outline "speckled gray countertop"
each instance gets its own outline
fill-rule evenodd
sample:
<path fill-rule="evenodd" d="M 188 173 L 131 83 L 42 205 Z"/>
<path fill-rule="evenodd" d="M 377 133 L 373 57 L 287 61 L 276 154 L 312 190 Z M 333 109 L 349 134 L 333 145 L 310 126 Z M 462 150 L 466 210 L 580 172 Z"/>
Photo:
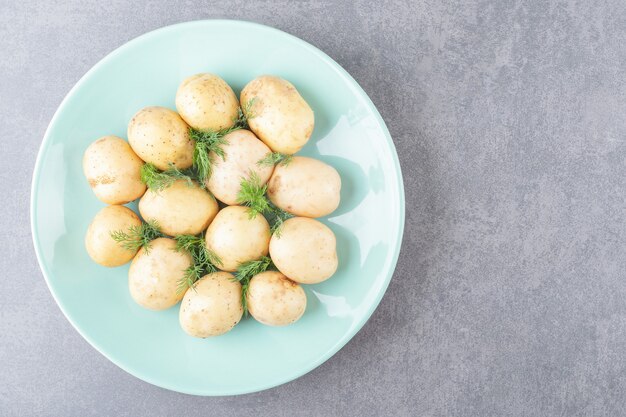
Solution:
<path fill-rule="evenodd" d="M 121 1 L 17 2 L 4 0 L 0 4 L 0 174 L 1 184 L 0 235 L 6 252 L 0 259 L 0 416 L 384 416 L 617 416 L 626 414 L 626 3 L 622 1 L 449 1 L 343 2 L 238 0 L 233 2 L 153 1 L 140 6 Z M 109 52 L 138 35 L 168 24 L 202 18 L 228 18 L 252 20 L 285 30 L 317 46 L 346 68 L 368 93 L 387 122 L 399 153 L 405 181 L 407 207 L 405 236 L 397 270 L 382 303 L 362 331 L 333 358 L 301 379 L 268 391 L 237 397 L 201 398 L 174 393 L 144 383 L 116 367 L 86 343 L 63 316 L 46 287 L 33 252 L 29 223 L 30 181 L 36 154 L 47 124 L 66 93 L 89 68 Z"/>

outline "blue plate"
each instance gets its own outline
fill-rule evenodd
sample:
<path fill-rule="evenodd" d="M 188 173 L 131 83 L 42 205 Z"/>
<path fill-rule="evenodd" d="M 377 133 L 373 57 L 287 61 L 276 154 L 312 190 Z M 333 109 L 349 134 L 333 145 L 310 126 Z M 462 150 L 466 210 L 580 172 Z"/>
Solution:
<path fill-rule="evenodd" d="M 331 58 L 302 40 L 272 28 L 242 21 L 197 21 L 166 27 L 144 35 L 115 50 L 91 69 L 67 95 L 51 121 L 38 156 L 32 184 L 31 221 L 37 257 L 51 293 L 70 322 L 91 345 L 124 370 L 148 382 L 171 390 L 198 395 L 232 395 L 267 389 L 299 377 L 324 362 L 346 344 L 365 323 L 379 303 L 392 276 L 400 248 L 404 222 L 404 195 L 400 168 L 392 140 L 379 113 L 359 85 Z M 321 159 L 335 167 L 342 177 L 341 205 L 331 216 L 321 219 L 337 234 L 339 265 L 337 273 L 326 282 L 305 287 L 309 305 L 303 318 L 292 326 L 277 328 L 262 325 L 248 317 L 226 335 L 209 339 L 196 339 L 186 335 L 178 324 L 178 306 L 162 312 L 147 311 L 134 303 L 127 290 L 127 266 L 110 269 L 92 263 L 84 248 L 84 235 L 90 221 L 103 204 L 94 197 L 82 173 L 82 153 L 91 142 L 104 135 L 126 136 L 126 126 L 132 115 L 143 106 L 156 105 L 174 108 L 175 89 L 184 78 L 197 72 L 213 72 L 224 78 L 238 93 L 247 82 L 262 74 L 275 74 L 292 82 L 315 111 L 316 125 L 311 139 L 300 154 Z"/>

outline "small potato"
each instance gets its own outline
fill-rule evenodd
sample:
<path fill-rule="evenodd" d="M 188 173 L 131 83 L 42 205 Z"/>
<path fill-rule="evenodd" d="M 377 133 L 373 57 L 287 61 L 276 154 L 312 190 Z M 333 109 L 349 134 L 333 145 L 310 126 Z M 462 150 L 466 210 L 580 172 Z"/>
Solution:
<path fill-rule="evenodd" d="M 150 243 L 147 251 L 145 247 L 139 250 L 132 263 L 129 270 L 129 288 L 131 296 L 142 307 L 153 310 L 163 310 L 171 307 L 180 301 L 184 294 L 177 292 L 179 282 L 184 276 L 185 270 L 192 265 L 192 257 L 187 251 L 176 251 L 176 243 L 173 239 L 165 238 L 157 238 Z"/>
<path fill-rule="evenodd" d="M 272 326 L 282 326 L 294 323 L 302 316 L 306 308 L 307 299 L 304 291 L 300 285 L 285 277 L 282 273 L 274 271 L 267 271 L 254 276 L 250 281 L 246 297 L 249 313 L 258 321 L 264 324 Z"/>
<path fill-rule="evenodd" d="M 182 118 L 193 128 L 201 130 L 219 130 L 232 127 L 238 116 L 239 103 L 235 94 L 230 86 L 221 78 L 213 74 L 202 73 L 186 78 L 180 85 L 176 94 L 176 107 Z"/>
<path fill-rule="evenodd" d="M 271 239 L 269 248 L 270 256 L 279 271 L 292 280 L 304 284 L 313 284 L 321 282 L 332 276 L 337 269 L 338 263 L 336 248 L 336 239 L 333 231 L 319 221 L 304 217 L 294 217 L 284 222 L 280 234 L 274 234 Z"/>
<path fill-rule="evenodd" d="M 268 197 L 276 206 L 297 216 L 311 217 L 313 218 L 325 216 L 333 212 L 338 206 L 340 201 L 341 179 L 337 171 L 332 167 L 321 161 L 311 158 L 296 156 L 287 164 L 277 164 L 268 184 Z"/>
<path fill-rule="evenodd" d="M 179 319 L 182 329 L 191 336 L 203 338 L 221 335 L 229 331 L 241 320 L 243 313 L 243 307 L 241 302 L 242 290 L 241 284 L 235 280 L 232 274 L 225 272 L 215 272 L 200 279 L 193 288 L 188 289 L 181 304 L 179 315 Z"/>
<path fill-rule="evenodd" d="M 83 157 L 83 171 L 96 197 L 105 203 L 114 205 L 125 204 L 142 196 L 146 189 L 145 185 L 141 180 L 140 172 L 143 162 L 135 153 L 126 141 L 116 136 L 105 136 L 92 143 L 86 150 Z"/>
<path fill-rule="evenodd" d="M 270 226 L 261 213 L 250 219 L 249 208 L 240 206 L 229 206 L 220 210 L 209 226 L 205 234 L 207 248 L 211 250 L 219 257 L 222 262 L 220 269 L 225 271 L 234 272 L 241 263 L 258 259 L 263 256 L 267 255 L 270 238 Z"/>
<path fill-rule="evenodd" d="M 312 110 L 293 85 L 287 81 L 274 76 L 265 75 L 257 78 L 248 83 L 241 92 L 242 109 L 248 118 L 248 123 L 252 131 L 275 152 L 287 154 L 293 154 L 299 151 L 308 141 L 313 131 L 314 125 L 314 114 Z"/>
<path fill-rule="evenodd" d="M 185 180 L 181 179 L 174 182 L 171 186 L 159 191 L 148 190 L 140 200 L 138 205 L 141 216 L 147 220 L 155 220 L 158 224 L 161 231 L 166 234 L 172 236 L 183 234 L 198 234 L 205 230 L 218 212 L 218 204 L 212 196 L 195 182 L 190 184 Z"/>
<path fill-rule="evenodd" d="M 194 143 L 189 135 L 189 127 L 177 113 L 164 107 L 146 107 L 134 115 L 128 126 L 128 139 L 131 146 L 138 156 L 145 161 L 154 164 L 159 170 L 167 170 L 171 163 L 180 169 L 189 168 L 193 162 Z"/>
<path fill-rule="evenodd" d="M 113 267 L 122 265 L 130 261 L 138 251 L 125 249 L 111 237 L 111 233 L 119 231 L 127 232 L 132 226 L 137 227 L 141 226 L 141 221 L 137 215 L 130 209 L 124 206 L 116 205 L 112 205 L 101 209 L 96 215 L 88 228 L 85 239 L 86 250 L 91 258 L 98 264 L 108 267 Z"/>
<path fill-rule="evenodd" d="M 235 130 L 222 138 L 228 143 L 221 146 L 225 153 L 224 159 L 214 153 L 210 154 L 213 162 L 212 173 L 207 182 L 208 189 L 214 194 L 216 198 L 228 205 L 236 205 L 242 178 L 248 178 L 252 172 L 256 172 L 263 186 L 269 179 L 273 170 L 273 166 L 261 166 L 257 163 L 272 151 L 251 132 L 247 130 Z"/>

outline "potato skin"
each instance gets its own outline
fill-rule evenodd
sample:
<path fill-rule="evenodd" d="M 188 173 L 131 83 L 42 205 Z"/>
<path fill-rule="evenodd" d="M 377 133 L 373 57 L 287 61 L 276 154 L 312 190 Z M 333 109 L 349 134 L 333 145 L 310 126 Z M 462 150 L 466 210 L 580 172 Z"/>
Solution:
<path fill-rule="evenodd" d="M 252 131 L 275 152 L 287 154 L 293 154 L 299 151 L 308 141 L 313 131 L 314 125 L 314 114 L 312 110 L 293 85 L 287 81 L 278 77 L 265 75 L 257 78 L 248 83 L 241 92 L 242 109 L 248 118 L 248 123 Z"/>
<path fill-rule="evenodd" d="M 249 178 L 251 172 L 255 172 L 263 184 L 267 183 L 273 171 L 273 166 L 259 166 L 258 161 L 264 158 L 271 150 L 250 131 L 241 129 L 231 132 L 223 137 L 227 142 L 222 148 L 226 154 L 224 160 L 214 153 L 210 153 L 213 163 L 213 171 L 207 182 L 207 188 L 222 202 L 229 205 L 237 205 L 237 196 L 242 178 Z"/>
<path fill-rule="evenodd" d="M 176 181 L 170 186 L 162 190 L 156 191 L 149 189 L 140 200 L 138 207 L 143 218 L 147 220 L 156 220 L 162 232 L 171 236 L 183 234 L 197 234 L 205 230 L 218 212 L 218 205 L 214 198 L 194 181 L 191 186 L 186 180 L 181 179 Z"/>
<path fill-rule="evenodd" d="M 176 108 L 183 120 L 195 129 L 204 130 L 220 130 L 233 126 L 238 114 L 239 103 L 233 90 L 225 81 L 216 75 L 207 73 L 201 73 L 186 78 L 180 85 L 176 94 Z"/>
<path fill-rule="evenodd" d="M 86 150 L 83 157 L 83 171 L 96 197 L 107 204 L 118 205 L 125 204 L 142 196 L 146 189 L 145 185 L 141 180 L 140 172 L 143 162 L 135 153 L 125 140 L 116 136 L 104 136 L 92 143 Z"/>
<path fill-rule="evenodd" d="M 241 301 L 242 288 L 240 283 L 234 279 L 232 274 L 220 271 L 207 275 L 199 280 L 194 287 L 187 290 L 182 301 L 179 314 L 179 321 L 184 331 L 191 336 L 203 338 L 221 335 L 229 331 L 240 321 L 243 314 L 243 307 Z"/>
<path fill-rule="evenodd" d="M 295 156 L 288 164 L 277 164 L 268 184 L 268 197 L 276 206 L 297 216 L 316 218 L 331 214 L 340 204 L 341 179 L 337 171 L 331 166 L 313 158 Z"/>
<path fill-rule="evenodd" d="M 142 307 L 153 310 L 163 310 L 171 307 L 180 301 L 183 297 L 183 293 L 177 293 L 178 283 L 183 277 L 185 269 L 192 265 L 192 259 L 189 253 L 182 251 L 176 251 L 176 242 L 169 238 L 157 238 L 150 243 L 149 251 L 142 247 L 131 264 L 129 271 L 129 290 L 132 298 Z"/>
<path fill-rule="evenodd" d="M 141 225 L 141 221 L 137 215 L 130 209 L 124 206 L 118 205 L 106 206 L 98 212 L 87 229 L 85 240 L 86 249 L 90 257 L 97 263 L 103 266 L 110 267 L 114 267 L 122 265 L 130 261 L 138 251 L 125 249 L 117 242 L 112 239 L 111 232 L 122 231 L 126 232 L 133 226 L 137 227 Z"/>
<path fill-rule="evenodd" d="M 250 282 L 246 297 L 249 313 L 258 321 L 264 324 L 272 326 L 283 326 L 291 324 L 299 320 L 305 311 L 307 302 L 306 295 L 302 287 L 279 272 L 275 271 L 266 271 L 253 277 Z"/>
<path fill-rule="evenodd" d="M 154 164 L 159 170 L 167 170 L 173 164 L 180 169 L 189 168 L 192 164 L 194 145 L 189 133 L 189 127 L 177 113 L 167 108 L 154 106 L 144 108 L 135 114 L 129 123 L 127 135 L 131 147 L 142 160 Z"/>
<path fill-rule="evenodd" d="M 209 226 L 205 235 L 207 248 L 211 250 L 221 259 L 222 263 L 219 268 L 225 271 L 234 272 L 241 263 L 258 259 L 263 256 L 267 255 L 270 238 L 270 226 L 261 213 L 250 219 L 248 207 L 234 206 L 229 206 L 220 210 Z"/>
<path fill-rule="evenodd" d="M 280 234 L 275 234 L 271 237 L 269 252 L 272 259 L 278 270 L 290 279 L 301 284 L 313 284 L 321 282 L 331 277 L 336 271 L 338 264 L 336 249 L 336 239 L 332 230 L 319 221 L 304 217 L 294 217 L 284 222 Z"/>

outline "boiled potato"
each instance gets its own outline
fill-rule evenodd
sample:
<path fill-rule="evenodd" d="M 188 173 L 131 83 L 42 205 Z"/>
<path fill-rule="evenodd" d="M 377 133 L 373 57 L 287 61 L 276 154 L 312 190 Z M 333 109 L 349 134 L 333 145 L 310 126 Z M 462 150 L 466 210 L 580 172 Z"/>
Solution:
<path fill-rule="evenodd" d="M 304 217 L 295 217 L 285 221 L 279 234 L 274 234 L 271 239 L 269 248 L 270 256 L 279 271 L 292 280 L 304 284 L 312 284 L 321 282 L 332 276 L 337 269 L 338 263 L 336 248 L 336 239 L 333 231 L 319 221 Z"/>
<path fill-rule="evenodd" d="M 338 207 L 340 200 L 341 178 L 335 169 L 321 161 L 311 158 L 296 156 L 287 164 L 278 164 L 274 170 L 268 184 L 268 197 L 276 206 L 297 216 L 312 217 L 321 217 L 330 214 Z"/>
<path fill-rule="evenodd" d="M 247 84 L 241 92 L 242 109 L 248 118 L 248 123 L 252 131 L 275 152 L 290 154 L 298 152 L 308 141 L 313 131 L 314 125 L 314 116 L 313 111 L 291 83 L 278 77 L 266 75 L 258 77 Z"/>
<path fill-rule="evenodd" d="M 232 127 L 238 116 L 239 103 L 235 94 L 230 86 L 222 79 L 214 74 L 202 73 L 186 78 L 180 85 L 176 94 L 176 107 L 182 118 L 192 127 L 199 130 L 211 130 L 215 131 Z"/>
<path fill-rule="evenodd" d="M 157 238 L 150 243 L 148 249 L 144 248 L 140 249 L 131 264 L 128 275 L 129 279 L 128 283 L 131 296 L 138 304 L 147 309 L 160 310 L 170 308 L 181 300 L 184 294 L 177 292 L 179 282 L 184 276 L 185 271 L 193 262 L 190 254 L 184 251 L 177 251 L 175 240 L 167 238 Z"/>
<path fill-rule="evenodd" d="M 179 179 L 167 188 L 158 191 L 148 190 L 140 200 L 138 205 L 140 213 L 145 220 L 155 220 L 158 224 L 161 231 L 166 234 L 172 236 L 183 234 L 195 235 L 205 230 L 218 212 L 218 205 L 214 198 L 196 182 L 189 183 L 183 179 Z"/>
<path fill-rule="evenodd" d="M 225 272 L 215 272 L 200 279 L 193 288 L 189 288 L 185 294 L 180 308 L 179 319 L 181 326 L 185 332 L 192 336 L 204 338 L 223 334 L 229 331 L 241 320 L 243 313 L 243 307 L 241 302 L 242 290 L 241 284 L 235 280 L 232 274 Z"/>
<path fill-rule="evenodd" d="M 129 250 L 124 248 L 111 237 L 111 233 L 119 231 L 128 232 L 131 227 L 141 227 L 141 221 L 137 215 L 127 207 L 118 205 L 114 205 L 103 208 L 98 212 L 89 226 L 86 234 L 85 241 L 86 249 L 90 257 L 98 264 L 108 267 L 113 267 L 122 265 L 130 261 L 136 254 L 138 250 Z"/>
<path fill-rule="evenodd" d="M 259 214 L 250 219 L 248 207 L 234 206 L 229 206 L 220 210 L 209 226 L 205 235 L 207 248 L 213 251 L 221 260 L 220 270 L 234 272 L 241 263 L 258 259 L 263 256 L 267 255 L 270 238 L 270 227 L 263 215 Z"/>
<path fill-rule="evenodd" d="M 264 324 L 272 326 L 283 326 L 296 322 L 303 314 L 306 308 L 307 299 L 304 291 L 300 285 L 293 281 L 285 277 L 282 273 L 274 271 L 266 271 L 253 277 L 250 281 L 246 297 L 249 313 L 258 321 Z"/>
<path fill-rule="evenodd" d="M 216 198 L 228 205 L 236 205 L 242 178 L 248 178 L 252 172 L 257 173 L 262 185 L 268 182 L 274 167 L 265 165 L 260 166 L 256 163 L 272 151 L 251 132 L 247 130 L 236 130 L 222 137 L 227 143 L 221 146 L 225 154 L 225 159 L 211 152 L 212 166 L 212 173 L 207 182 L 208 189 L 214 194 Z"/>
<path fill-rule="evenodd" d="M 164 107 L 146 107 L 134 115 L 129 124 L 127 133 L 129 142 L 136 154 L 145 161 L 154 164 L 159 170 L 168 170 L 171 163 L 179 169 L 189 168 L 193 162 L 194 143 L 190 136 L 189 127 L 177 113 Z"/>
<path fill-rule="evenodd" d="M 105 203 L 114 205 L 125 204 L 142 196 L 146 189 L 145 185 L 141 180 L 140 172 L 143 162 L 135 153 L 126 141 L 116 136 L 105 136 L 95 141 L 86 149 L 83 159 L 83 171 L 96 197 Z"/>

